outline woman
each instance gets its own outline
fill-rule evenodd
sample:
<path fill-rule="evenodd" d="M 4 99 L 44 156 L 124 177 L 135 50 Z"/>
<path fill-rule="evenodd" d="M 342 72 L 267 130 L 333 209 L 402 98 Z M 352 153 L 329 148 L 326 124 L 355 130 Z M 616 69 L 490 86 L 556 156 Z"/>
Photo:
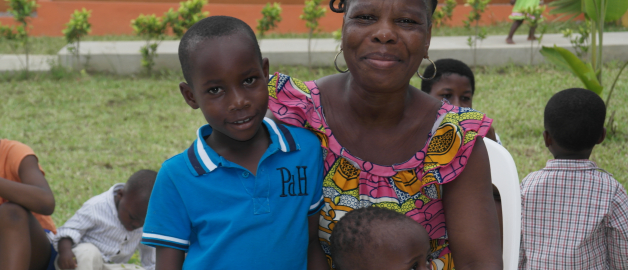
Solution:
<path fill-rule="evenodd" d="M 434 269 L 453 269 L 454 258 L 457 269 L 501 269 L 502 265 L 497 217 L 493 200 L 488 157 L 482 138 L 490 127 L 491 121 L 482 114 L 469 109 L 463 109 L 444 103 L 413 87 L 409 83 L 428 51 L 431 35 L 431 17 L 437 1 L 411 0 L 361 0 L 339 1 L 337 8 L 332 0 L 330 6 L 334 12 L 344 13 L 341 48 L 348 66 L 348 72 L 324 77 L 314 82 L 303 82 L 278 73 L 269 81 L 270 109 L 276 118 L 286 123 L 311 129 L 320 138 L 325 151 L 324 207 L 319 225 L 319 235 L 329 263 L 333 263 L 329 251 L 329 237 L 337 221 L 348 211 L 373 205 L 393 209 L 411 217 L 425 227 L 431 238 L 431 256 Z"/>
<path fill-rule="evenodd" d="M 533 8 L 539 6 L 540 0 L 511 0 L 510 3 L 514 6 L 511 14 L 509 17 L 513 22 L 513 23 L 506 39 L 506 44 L 515 44 L 513 37 L 517 29 L 524 23 L 525 17 L 530 16 L 524 12 L 528 9 Z M 536 27 L 531 27 L 528 34 L 527 41 L 536 40 L 535 31 Z"/>

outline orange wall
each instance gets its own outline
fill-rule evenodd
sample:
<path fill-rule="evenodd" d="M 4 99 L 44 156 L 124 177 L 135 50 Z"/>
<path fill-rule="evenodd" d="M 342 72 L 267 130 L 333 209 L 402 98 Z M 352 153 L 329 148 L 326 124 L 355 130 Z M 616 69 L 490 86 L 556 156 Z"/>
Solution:
<path fill-rule="evenodd" d="M 62 1 L 38 0 L 37 17 L 32 20 L 31 35 L 60 36 L 65 23 L 69 21 L 70 15 L 74 10 L 85 8 L 93 11 L 90 20 L 92 27 L 91 35 L 102 35 L 133 34 L 129 22 L 140 14 L 156 14 L 160 16 L 170 8 L 178 8 L 178 3 L 119 2 L 91 1 Z M 209 4 L 204 8 L 212 15 L 226 15 L 240 18 L 254 28 L 261 17 L 262 4 Z M 302 13 L 303 5 L 282 5 L 282 21 L 279 25 L 277 31 L 283 33 L 307 33 L 304 21 L 300 20 L 298 16 Z M 490 5 L 487 9 L 482 22 L 484 24 L 490 24 L 507 20 L 512 8 L 512 5 Z M 331 32 L 340 28 L 342 24 L 342 14 L 337 14 L 327 10 L 326 15 L 319 21 L 323 32 Z M 450 25 L 461 26 L 463 20 L 470 11 L 470 7 L 459 5 L 454 11 L 454 18 Z M 10 25 L 15 23 L 11 17 L 0 17 L 0 23 Z M 547 16 L 550 20 L 556 16 Z"/>

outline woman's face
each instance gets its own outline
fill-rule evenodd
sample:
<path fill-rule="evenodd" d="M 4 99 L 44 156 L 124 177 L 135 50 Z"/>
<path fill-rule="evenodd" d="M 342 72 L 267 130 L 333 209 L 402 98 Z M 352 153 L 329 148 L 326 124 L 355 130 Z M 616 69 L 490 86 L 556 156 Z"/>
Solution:
<path fill-rule="evenodd" d="M 422 60 L 427 53 L 431 36 L 431 26 L 428 26 L 428 9 L 423 0 L 352 0 L 348 3 L 343 24 L 343 32 L 342 47 L 345 59 L 353 77 L 358 83 L 373 89 L 393 89 L 407 86 L 411 78 L 417 70 Z"/>

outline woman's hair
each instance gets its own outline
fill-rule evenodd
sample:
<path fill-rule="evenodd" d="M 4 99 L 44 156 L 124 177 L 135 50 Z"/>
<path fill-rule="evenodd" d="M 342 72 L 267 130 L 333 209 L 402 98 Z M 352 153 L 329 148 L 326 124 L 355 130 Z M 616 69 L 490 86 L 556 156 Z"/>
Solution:
<path fill-rule="evenodd" d="M 435 77 L 430 80 L 422 80 L 421 86 L 421 90 L 429 94 L 431 92 L 433 84 L 434 84 L 440 80 L 442 76 L 452 74 L 456 74 L 468 78 L 472 89 L 472 95 L 475 91 L 475 82 L 474 75 L 472 71 L 466 64 L 461 61 L 454 59 L 440 59 L 436 61 L 435 60 L 434 65 L 429 65 L 425 70 L 422 77 L 428 78 Z M 436 74 L 434 77 L 434 66 L 436 66 Z"/>
<path fill-rule="evenodd" d="M 338 13 L 344 13 L 346 10 L 346 5 L 349 0 L 338 0 L 338 6 L 336 7 L 335 8 L 334 4 L 337 0 L 330 0 L 330 8 L 333 12 Z M 429 24 L 431 24 L 431 18 L 437 6 L 438 2 L 438 0 L 423 0 L 428 8 L 431 9 L 431 13 L 429 13 L 428 20 Z"/>

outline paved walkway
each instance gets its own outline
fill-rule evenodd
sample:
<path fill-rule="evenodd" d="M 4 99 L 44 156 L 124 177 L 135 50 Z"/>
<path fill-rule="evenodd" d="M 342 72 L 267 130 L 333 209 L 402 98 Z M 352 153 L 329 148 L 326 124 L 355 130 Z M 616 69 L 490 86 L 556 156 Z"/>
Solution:
<path fill-rule="evenodd" d="M 570 42 L 560 34 L 549 34 L 544 36 L 542 43 L 525 41 L 526 35 L 519 35 L 514 37 L 516 45 L 509 45 L 505 43 L 505 36 L 489 36 L 479 44 L 476 54 L 476 65 L 530 64 L 532 57 L 534 65 L 545 61 L 539 52 L 540 46 L 551 46 L 555 45 L 572 50 Z M 121 74 L 131 74 L 141 71 L 139 48 L 146 43 L 142 41 L 121 41 L 117 42 L 81 42 L 81 62 L 91 70 L 111 72 Z M 308 65 L 307 39 L 267 39 L 259 41 L 263 56 L 269 58 L 272 65 Z M 434 60 L 444 58 L 455 58 L 470 64 L 474 64 L 474 54 L 467 44 L 467 36 L 456 36 L 452 37 L 432 37 L 429 53 L 430 58 Z M 614 60 L 628 61 L 628 32 L 613 32 L 604 34 L 604 61 Z M 313 39 L 312 44 L 312 50 L 311 61 L 314 66 L 331 66 L 335 55 L 338 51 L 338 42 L 332 39 Z M 180 68 L 177 54 L 179 41 L 164 41 L 159 46 L 155 69 L 171 69 L 176 70 Z M 22 66 L 16 56 L 0 55 L 0 71 L 14 70 Z M 33 56 L 30 62 L 33 70 L 45 70 L 49 67 L 46 61 L 57 56 Z M 76 60 L 64 47 L 58 54 L 59 63 L 68 66 Z M 338 64 L 343 65 L 344 61 L 343 57 L 339 57 Z"/>

